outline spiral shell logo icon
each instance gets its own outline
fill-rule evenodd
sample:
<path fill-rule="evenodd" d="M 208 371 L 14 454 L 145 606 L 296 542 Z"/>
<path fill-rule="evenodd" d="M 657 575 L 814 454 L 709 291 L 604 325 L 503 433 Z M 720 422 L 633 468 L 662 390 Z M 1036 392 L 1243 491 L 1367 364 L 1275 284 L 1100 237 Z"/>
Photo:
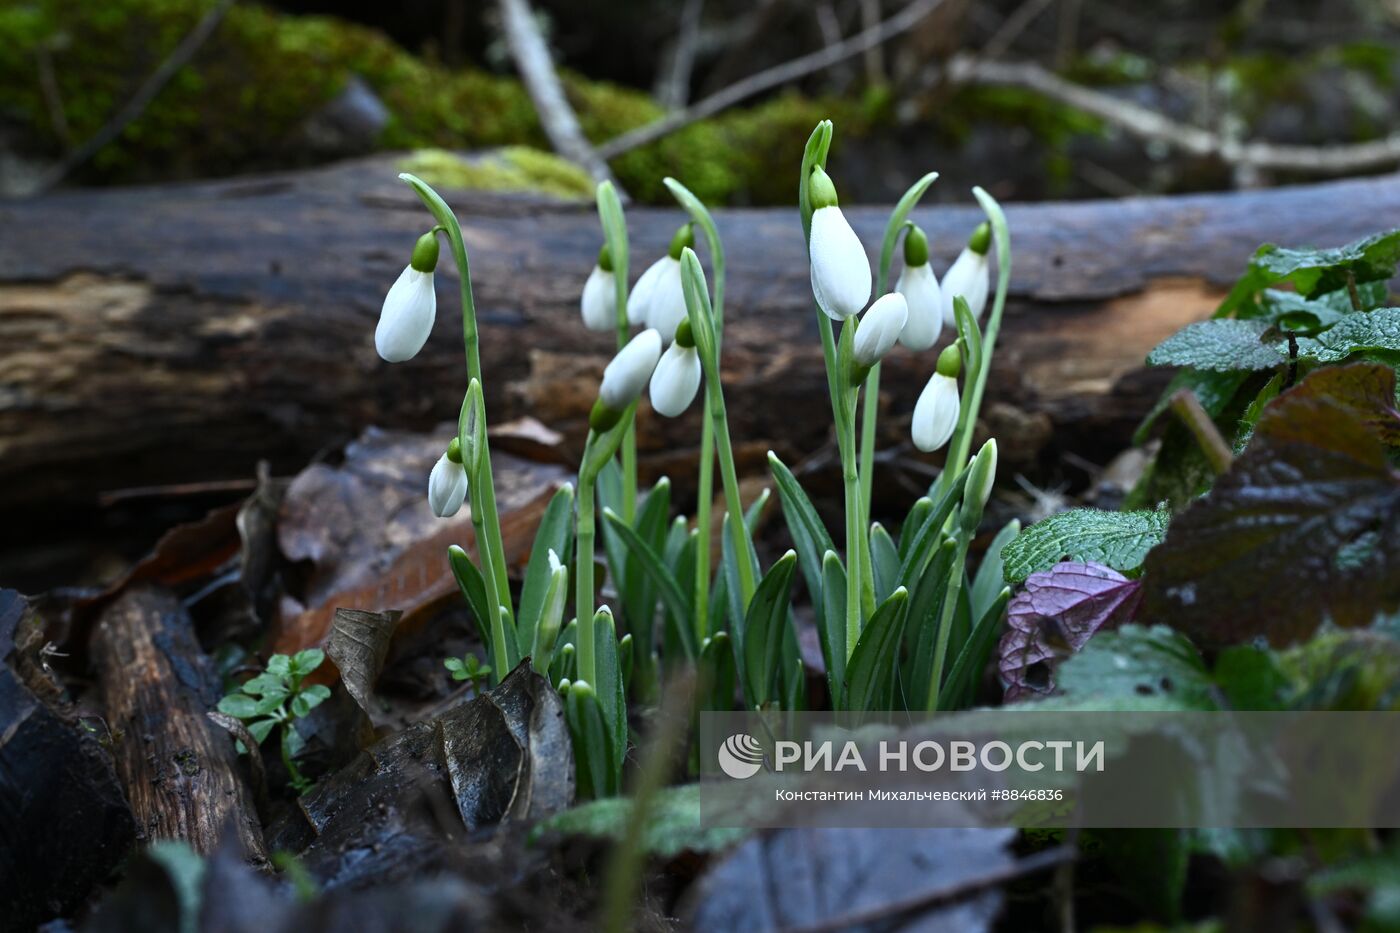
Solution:
<path fill-rule="evenodd" d="M 719 749 L 717 755 L 720 768 L 729 777 L 740 780 L 752 777 L 763 767 L 763 749 L 757 740 L 745 733 L 737 733 L 726 739 Z"/>

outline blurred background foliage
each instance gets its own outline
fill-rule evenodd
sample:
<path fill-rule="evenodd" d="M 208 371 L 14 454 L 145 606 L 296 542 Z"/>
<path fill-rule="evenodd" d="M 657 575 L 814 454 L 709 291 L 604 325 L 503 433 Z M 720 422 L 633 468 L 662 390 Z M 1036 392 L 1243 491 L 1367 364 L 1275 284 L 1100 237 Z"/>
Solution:
<path fill-rule="evenodd" d="M 735 204 L 787 203 L 802 141 L 815 120 L 831 115 L 868 170 L 842 183 L 857 200 L 891 200 L 910 178 L 935 163 L 954 184 L 938 186 L 938 196 L 957 196 L 974 178 L 995 178 L 997 195 L 1026 199 L 1217 189 L 1289 179 L 1241 176 L 1224 165 L 1143 144 L 1087 114 L 1023 88 L 949 85 L 936 67 L 954 51 L 991 51 L 1003 59 L 1035 61 L 1084 86 L 1235 137 L 1314 145 L 1384 138 L 1400 126 L 1400 5 L 1395 0 L 1202 2 L 1183 0 L 1127 5 L 1095 0 L 946 0 L 933 14 L 872 57 L 855 58 L 615 158 L 611 167 L 628 192 L 642 202 L 667 200 L 659 178 L 675 174 L 707 201 Z M 529 188 L 567 196 L 587 187 L 575 169 L 553 156 L 500 37 L 495 3 L 409 0 L 393 4 L 289 1 L 277 4 L 235 3 L 215 33 L 145 110 L 73 176 L 81 183 L 139 183 L 296 167 L 376 150 L 502 151 L 467 163 L 438 151 L 413 156 L 464 185 L 487 188 Z M 586 136 L 596 144 L 657 118 L 667 110 L 657 98 L 692 99 L 861 30 L 869 0 L 707 0 L 694 42 L 694 65 L 680 89 L 664 87 L 681 31 L 681 0 L 541 1 L 535 7 Z M 12 192 L 99 129 L 205 14 L 212 0 L 0 0 L 0 186 Z M 889 17 L 903 4 L 876 0 L 876 14 Z"/>

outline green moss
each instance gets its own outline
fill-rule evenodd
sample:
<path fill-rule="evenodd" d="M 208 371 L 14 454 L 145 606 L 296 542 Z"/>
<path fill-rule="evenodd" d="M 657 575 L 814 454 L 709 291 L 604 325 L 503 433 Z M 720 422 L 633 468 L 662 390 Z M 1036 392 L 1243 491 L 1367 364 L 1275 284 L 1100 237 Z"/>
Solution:
<path fill-rule="evenodd" d="M 392 114 L 376 145 L 386 149 L 473 149 L 517 147 L 480 167 L 473 178 L 484 184 L 512 186 L 524 175 L 531 189 L 574 190 L 576 179 L 554 159 L 544 162 L 534 150 L 549 147 L 521 83 L 471 68 L 450 71 L 412 56 L 378 32 L 326 17 L 293 17 L 241 2 L 230 9 L 218 31 L 121 137 L 98 154 L 86 172 L 91 181 L 131 181 L 225 173 L 265 165 L 295 164 L 307 158 L 299 130 L 309 115 L 333 100 L 353 74 L 362 77 Z M 36 0 L 0 11 L 0 110 L 28 127 L 54 153 L 66 147 L 41 91 L 34 63 L 39 49 L 49 49 L 70 138 L 79 141 L 94 133 L 201 18 L 209 0 L 113 0 L 76 6 L 67 0 Z M 786 203 L 792 199 L 792 172 L 811 127 L 824 116 L 838 120 L 844 139 L 885 118 L 880 105 L 813 101 L 791 93 L 702 122 L 614 159 L 612 169 L 628 192 L 641 202 L 671 202 L 661 178 L 672 174 L 712 203 Z M 662 112 L 646 94 L 566 73 L 562 77 L 587 137 L 600 142 L 659 117 Z"/>
<path fill-rule="evenodd" d="M 592 197 L 594 186 L 588 174 L 573 164 L 555 155 L 525 146 L 511 146 L 471 159 L 440 149 L 417 150 L 399 163 L 399 170 L 413 173 L 433 185 L 450 188 L 514 192 L 534 192 L 575 199 Z"/>

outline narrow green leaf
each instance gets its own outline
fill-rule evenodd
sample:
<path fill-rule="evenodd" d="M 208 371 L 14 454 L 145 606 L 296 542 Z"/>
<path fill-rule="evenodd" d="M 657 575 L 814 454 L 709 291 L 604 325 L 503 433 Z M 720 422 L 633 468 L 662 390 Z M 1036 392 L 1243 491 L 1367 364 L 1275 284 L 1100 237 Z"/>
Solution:
<path fill-rule="evenodd" d="M 609 749 L 611 753 L 612 788 L 620 787 L 622 770 L 628 743 L 628 728 L 625 695 L 625 684 L 621 667 L 616 629 L 612 614 L 604 607 L 594 614 L 597 683 L 595 688 L 609 734 Z"/>
<path fill-rule="evenodd" d="M 973 617 L 980 619 L 992 603 L 996 600 L 1004 582 L 1004 569 L 1002 554 L 1004 546 L 1018 535 L 1021 529 L 1020 520 L 1013 519 L 1000 530 L 985 553 L 969 592 L 969 596 Z"/>
<path fill-rule="evenodd" d="M 569 683 L 564 691 L 566 720 L 572 736 L 579 798 L 596 798 L 609 797 L 615 790 L 611 777 L 611 763 L 613 759 L 608 729 L 602 707 L 592 686 L 583 682 Z"/>
<path fill-rule="evenodd" d="M 1001 619 L 1011 595 L 1010 587 L 1003 587 L 993 598 L 980 615 L 970 635 L 956 652 L 956 658 L 940 689 L 938 710 L 954 710 L 964 708 L 971 703 L 980 678 L 987 665 L 1001 632 Z"/>
<path fill-rule="evenodd" d="M 833 550 L 826 550 L 822 565 L 822 588 L 826 596 L 824 608 L 818 610 L 819 632 L 822 650 L 827 670 L 828 686 L 834 709 L 843 709 L 845 681 L 847 638 L 845 612 L 847 578 L 841 560 Z"/>
<path fill-rule="evenodd" d="M 763 575 L 748 609 L 744 622 L 745 692 L 750 707 L 760 707 L 768 702 L 773 683 L 778 674 L 784 633 L 787 627 L 791 581 L 796 562 L 796 553 L 790 550 Z"/>
<path fill-rule="evenodd" d="M 785 520 L 799 557 L 801 569 L 817 616 L 822 617 L 825 598 L 822 589 L 824 575 L 823 568 L 824 554 L 836 550 L 834 543 L 809 499 L 792 473 L 771 450 L 767 458 L 776 484 Z"/>
<path fill-rule="evenodd" d="M 908 607 L 908 591 L 901 586 L 880 605 L 861 633 L 851 657 L 847 672 L 846 708 L 855 711 L 866 711 L 889 708 L 893 697 L 899 649 Z"/>
<path fill-rule="evenodd" d="M 598 506 L 602 509 L 610 509 L 619 515 L 625 514 L 623 503 L 624 480 L 620 465 L 615 457 L 609 457 L 598 473 L 595 489 Z M 624 592 L 626 587 L 626 563 L 627 551 L 612 524 L 603 521 L 601 529 L 609 578 L 618 594 Z"/>
<path fill-rule="evenodd" d="M 642 557 L 635 551 L 629 548 L 624 574 L 626 585 L 620 593 L 626 628 L 637 637 L 645 653 L 649 654 L 654 644 L 653 629 L 656 614 L 657 588 L 652 576 L 641 567 Z M 661 556 L 666 542 L 670 504 L 670 480 L 663 477 L 652 487 L 635 519 L 635 529 L 639 538 L 648 545 L 663 567 L 668 566 Z"/>
<path fill-rule="evenodd" d="M 882 243 L 877 282 L 877 295 L 884 293 L 887 289 L 894 251 L 897 243 L 900 231 L 912 211 L 929 187 L 940 175 L 936 172 L 929 172 L 907 189 L 894 208 L 887 223 Z"/>
<path fill-rule="evenodd" d="M 899 557 L 902 565 L 917 534 L 933 510 L 933 501 L 925 496 L 918 499 L 911 507 L 901 526 L 898 547 Z"/>
<path fill-rule="evenodd" d="M 873 523 L 870 530 L 871 561 L 873 566 L 875 594 L 877 601 L 882 601 L 890 595 L 897 586 L 901 564 L 897 547 L 888 533 L 880 523 Z"/>
<path fill-rule="evenodd" d="M 733 704 L 737 680 L 733 649 L 727 633 L 719 632 L 706 640 L 701 650 L 701 685 L 708 688 L 700 708 L 719 711 L 731 710 Z"/>
<path fill-rule="evenodd" d="M 573 530 L 573 486 L 566 483 L 555 492 L 540 521 L 533 543 L 523 582 L 517 619 L 517 644 L 521 646 L 534 646 L 536 633 L 550 585 L 552 573 L 548 556 L 551 549 L 565 565 L 569 561 Z"/>
<path fill-rule="evenodd" d="M 490 617 L 486 615 L 488 603 L 484 580 L 468 554 L 460 546 L 453 545 L 448 548 L 449 563 L 461 591 L 476 622 L 482 643 L 491 646 L 490 625 Z"/>
<path fill-rule="evenodd" d="M 923 523 L 913 536 L 906 554 L 902 561 L 898 580 L 900 585 L 911 590 L 915 588 L 936 546 L 942 537 L 944 527 L 962 495 L 967 468 L 966 466 L 940 494 L 936 504 L 932 507 Z"/>
<path fill-rule="evenodd" d="M 626 552 L 636 560 L 636 566 L 652 580 L 666 609 L 668 620 L 688 659 L 693 661 L 697 656 L 698 648 L 690 621 L 693 610 L 691 601 L 655 550 L 613 510 L 604 508 L 605 526 L 613 528 Z"/>
<path fill-rule="evenodd" d="M 700 199 L 675 178 L 665 177 L 663 183 L 675 198 L 689 214 L 705 235 L 711 258 L 711 265 L 714 272 L 714 314 L 717 325 L 722 325 L 726 274 L 724 248 L 712 215 Z"/>
<path fill-rule="evenodd" d="M 957 551 L 956 540 L 940 531 L 940 542 L 923 574 L 919 578 L 911 595 L 906 624 L 906 657 L 903 680 L 907 697 L 924 698 L 928 697 L 928 682 L 931 675 L 942 608 L 952 567 Z M 914 699 L 911 705 L 922 706 L 924 700 Z"/>
<path fill-rule="evenodd" d="M 833 133 L 832 120 L 821 120 L 814 129 L 805 146 L 800 173 L 798 197 L 800 213 L 804 231 L 804 242 L 809 242 L 812 211 L 809 204 L 808 193 L 811 171 L 814 166 L 825 167 Z"/>

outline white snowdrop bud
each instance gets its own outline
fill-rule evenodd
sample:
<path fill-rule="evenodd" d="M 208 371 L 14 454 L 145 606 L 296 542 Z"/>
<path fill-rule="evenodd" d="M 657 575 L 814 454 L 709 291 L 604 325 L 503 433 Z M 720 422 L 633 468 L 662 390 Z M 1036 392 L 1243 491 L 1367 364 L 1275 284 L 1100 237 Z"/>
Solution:
<path fill-rule="evenodd" d="M 904 267 L 896 283 L 895 291 L 905 296 L 908 306 L 908 320 L 899 339 L 901 344 L 910 350 L 921 351 L 932 347 L 939 335 L 943 322 L 942 298 L 938 280 L 928 260 L 927 237 L 918 225 L 912 225 L 904 241 Z"/>
<path fill-rule="evenodd" d="M 812 209 L 809 247 L 812 290 L 819 307 L 834 320 L 844 320 L 859 313 L 870 299 L 872 288 L 872 276 L 869 261 L 862 244 L 840 210 L 834 185 L 829 176 L 818 166 L 813 171 L 809 184 L 809 202 Z"/>
<path fill-rule="evenodd" d="M 597 263 L 585 283 L 581 298 L 581 309 L 584 326 L 589 330 L 605 332 L 615 330 L 617 325 L 616 314 L 616 283 L 609 252 L 605 245 L 600 251 Z"/>
<path fill-rule="evenodd" d="M 605 369 L 599 392 L 600 399 L 608 409 L 620 412 L 637 399 L 651 377 L 661 355 L 662 345 L 660 334 L 654 328 L 648 328 L 630 340 L 615 356 Z"/>
<path fill-rule="evenodd" d="M 941 287 L 941 300 L 944 324 L 956 328 L 956 318 L 953 310 L 955 297 L 962 296 L 966 301 L 974 319 L 979 322 L 987 304 L 990 288 L 990 272 L 988 254 L 991 242 L 990 229 L 985 222 L 974 231 L 968 243 L 944 276 Z"/>
<path fill-rule="evenodd" d="M 680 320 L 687 316 L 679 260 L 685 248 L 694 246 L 693 225 L 687 224 L 679 228 L 673 238 L 667 255 L 653 263 L 639 279 L 629 297 L 627 311 L 630 324 L 654 327 L 661 333 L 663 341 L 670 341 Z"/>
<path fill-rule="evenodd" d="M 666 417 L 676 417 L 685 411 L 696 396 L 701 379 L 702 367 L 698 352 L 693 342 L 687 348 L 678 340 L 670 345 L 662 356 L 652 375 L 650 383 L 650 400 L 655 411 Z"/>
<path fill-rule="evenodd" d="M 936 371 L 921 393 L 915 407 L 911 427 L 914 444 L 920 451 L 929 452 L 937 450 L 948 442 L 957 424 L 960 404 L 957 376 L 960 368 L 960 353 L 954 343 L 943 350 L 939 358 Z"/>
<path fill-rule="evenodd" d="M 428 497 L 430 506 L 434 514 L 441 518 L 451 517 L 459 511 L 466 497 L 468 489 L 467 476 L 460 459 L 454 460 L 452 456 L 453 448 L 450 447 L 448 452 L 443 454 L 434 466 L 429 476 Z"/>
<path fill-rule="evenodd" d="M 387 362 L 401 362 L 413 358 L 426 343 L 435 321 L 436 303 L 434 276 L 439 250 L 435 233 L 430 232 L 421 237 L 415 246 L 411 261 L 391 287 L 385 299 L 375 333 L 376 351 Z"/>
<path fill-rule="evenodd" d="M 874 366 L 893 348 L 906 324 L 908 317 L 908 306 L 905 298 L 896 292 L 880 297 L 859 320 L 852 347 L 853 355 L 857 364 L 866 368 Z"/>
<path fill-rule="evenodd" d="M 986 441 L 970 466 L 965 483 L 959 518 L 960 528 L 965 535 L 972 535 L 979 525 L 993 486 L 996 474 L 998 459 L 998 450 L 995 438 Z"/>

